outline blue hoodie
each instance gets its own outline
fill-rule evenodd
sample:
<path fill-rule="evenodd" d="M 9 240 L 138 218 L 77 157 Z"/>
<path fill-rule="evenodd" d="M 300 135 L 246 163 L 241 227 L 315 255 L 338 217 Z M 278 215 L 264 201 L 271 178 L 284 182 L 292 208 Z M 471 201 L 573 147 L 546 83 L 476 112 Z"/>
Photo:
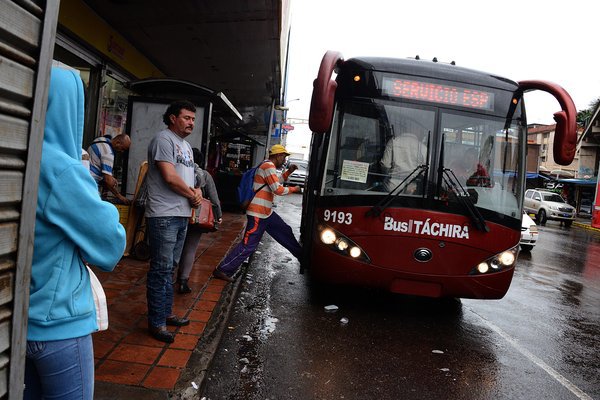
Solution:
<path fill-rule="evenodd" d="M 33 256 L 30 289 L 30 301 L 27 339 L 39 341 L 60 340 L 84 336 L 97 330 L 96 315 L 88 272 L 82 259 L 106 271 L 112 271 L 123 254 L 125 246 L 125 230 L 119 222 L 118 212 L 114 205 L 100 199 L 95 181 L 81 162 L 84 108 L 84 95 L 82 82 L 76 72 L 53 67 L 51 74 L 40 170 Z"/>

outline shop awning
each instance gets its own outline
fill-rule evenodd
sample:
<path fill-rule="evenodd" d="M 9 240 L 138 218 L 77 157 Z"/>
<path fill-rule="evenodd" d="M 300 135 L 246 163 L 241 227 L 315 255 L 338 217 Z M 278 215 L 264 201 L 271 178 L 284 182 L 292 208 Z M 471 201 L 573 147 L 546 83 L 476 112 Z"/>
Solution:
<path fill-rule="evenodd" d="M 546 180 L 550 180 L 552 179 L 544 175 L 536 173 L 527 172 L 526 177 L 526 179 L 534 179 L 541 178 Z"/>
<path fill-rule="evenodd" d="M 594 178 L 593 180 L 583 179 L 570 178 L 568 179 L 559 179 L 558 182 L 563 183 L 578 185 L 583 186 L 596 186 L 597 181 Z"/>

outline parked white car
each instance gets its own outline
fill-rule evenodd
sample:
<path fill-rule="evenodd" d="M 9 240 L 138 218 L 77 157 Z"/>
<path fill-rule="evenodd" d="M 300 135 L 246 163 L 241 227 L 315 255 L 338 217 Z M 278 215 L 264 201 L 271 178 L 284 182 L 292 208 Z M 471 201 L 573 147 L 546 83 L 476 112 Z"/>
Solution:
<path fill-rule="evenodd" d="M 533 220 L 527 213 L 523 213 L 522 220 L 521 234 L 520 245 L 522 251 L 528 251 L 532 250 L 536 243 L 539 235 L 538 227 Z"/>

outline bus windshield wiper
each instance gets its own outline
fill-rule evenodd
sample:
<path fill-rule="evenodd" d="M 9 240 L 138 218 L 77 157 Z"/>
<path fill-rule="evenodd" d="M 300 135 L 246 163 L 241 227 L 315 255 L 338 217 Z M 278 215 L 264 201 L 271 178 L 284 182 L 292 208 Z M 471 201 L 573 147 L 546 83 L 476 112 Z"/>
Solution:
<path fill-rule="evenodd" d="M 395 187 L 377 204 L 370 209 L 365 215 L 368 217 L 372 216 L 377 217 L 388 207 L 392 200 L 398 196 L 406 186 L 410 185 L 413 182 L 425 171 L 429 168 L 427 164 L 417 165 L 414 170 Z"/>
<path fill-rule="evenodd" d="M 473 223 L 476 229 L 485 232 L 489 232 L 490 230 L 485 221 L 485 220 L 476 207 L 471 199 L 470 195 L 460 183 L 458 179 L 452 170 L 448 168 L 443 168 L 443 175 L 442 177 L 445 184 L 454 192 L 458 202 L 462 204 L 467 211 L 471 220 Z"/>

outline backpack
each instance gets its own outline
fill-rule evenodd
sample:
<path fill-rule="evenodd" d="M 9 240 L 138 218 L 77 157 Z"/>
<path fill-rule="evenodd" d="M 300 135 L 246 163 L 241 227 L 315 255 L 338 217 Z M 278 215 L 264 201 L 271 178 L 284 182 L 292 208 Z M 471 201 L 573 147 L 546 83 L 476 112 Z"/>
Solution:
<path fill-rule="evenodd" d="M 254 177 L 258 168 L 262 165 L 263 161 L 258 165 L 248 170 L 243 174 L 239 185 L 237 189 L 237 195 L 240 206 L 245 211 L 249 205 L 258 191 L 260 191 L 263 187 L 267 185 L 266 183 L 259 188 L 256 192 L 253 189 Z"/>

